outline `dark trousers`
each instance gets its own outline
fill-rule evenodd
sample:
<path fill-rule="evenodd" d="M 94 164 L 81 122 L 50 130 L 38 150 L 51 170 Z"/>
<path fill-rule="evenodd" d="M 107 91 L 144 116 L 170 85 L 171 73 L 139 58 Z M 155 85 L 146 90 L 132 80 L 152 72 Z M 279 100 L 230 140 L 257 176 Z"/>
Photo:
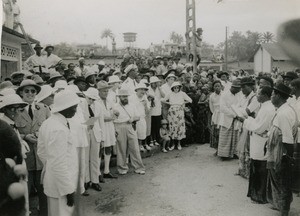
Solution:
<path fill-rule="evenodd" d="M 251 200 L 255 201 L 259 203 L 263 204 L 267 203 L 266 192 L 267 178 L 267 174 L 266 161 L 262 161 L 256 160 L 251 159 L 250 164 L 249 184 L 247 196 L 251 198 Z"/>
<path fill-rule="evenodd" d="M 160 139 L 160 135 L 159 132 L 161 124 L 161 116 L 151 116 L 151 136 L 153 141 L 157 141 L 157 143 Z"/>
<path fill-rule="evenodd" d="M 35 170 L 33 171 L 28 171 L 28 191 L 30 195 L 30 193 L 32 189 L 36 189 L 39 201 L 39 208 L 40 216 L 47 216 L 48 212 L 47 207 L 47 198 L 45 194 L 44 193 L 43 185 L 41 183 L 41 170 Z"/>
<path fill-rule="evenodd" d="M 293 199 L 292 195 L 291 186 L 291 174 L 292 176 L 291 167 L 291 161 L 287 156 L 283 156 L 281 162 L 280 167 L 277 169 L 272 168 L 268 169 L 267 190 L 267 198 L 268 202 L 272 204 L 275 208 L 279 210 L 283 213 L 287 213 L 290 209 L 290 205 Z"/>

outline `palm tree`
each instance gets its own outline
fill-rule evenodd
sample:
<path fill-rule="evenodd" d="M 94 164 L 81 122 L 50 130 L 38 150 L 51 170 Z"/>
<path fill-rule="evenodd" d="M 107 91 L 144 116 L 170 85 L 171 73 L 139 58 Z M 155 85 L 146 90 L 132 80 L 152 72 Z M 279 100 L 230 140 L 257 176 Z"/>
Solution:
<path fill-rule="evenodd" d="M 101 34 L 101 39 L 106 38 L 106 48 L 108 48 L 108 39 L 107 41 L 108 37 L 111 38 L 115 37 L 114 36 L 111 30 L 107 28 L 108 29 L 104 29 Z"/>
<path fill-rule="evenodd" d="M 266 31 L 268 32 L 263 33 L 263 36 L 262 36 L 264 43 L 274 42 L 274 34 L 270 32 Z"/>

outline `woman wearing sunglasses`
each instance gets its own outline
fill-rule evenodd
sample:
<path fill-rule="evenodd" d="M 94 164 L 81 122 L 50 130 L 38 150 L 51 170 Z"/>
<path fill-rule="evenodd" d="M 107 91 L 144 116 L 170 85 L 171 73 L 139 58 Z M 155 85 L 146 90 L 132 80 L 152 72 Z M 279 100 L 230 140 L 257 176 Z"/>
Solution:
<path fill-rule="evenodd" d="M 24 109 L 18 116 L 15 121 L 17 127 L 20 133 L 22 138 L 28 143 L 30 150 L 27 155 L 27 158 L 25 159 L 28 171 L 28 187 L 29 193 L 34 187 L 38 194 L 39 202 L 39 206 L 40 214 L 43 215 L 47 213 L 47 199 L 43 191 L 43 187 L 41 184 L 42 163 L 38 157 L 37 152 L 37 148 L 38 132 L 41 125 L 50 115 L 49 109 L 43 104 L 35 102 L 36 95 L 41 91 L 41 87 L 32 80 L 27 79 L 23 80 L 21 84 L 16 91 L 18 95 L 22 98 L 22 100 L 28 104 Z"/>
<path fill-rule="evenodd" d="M 174 141 L 177 140 L 177 149 L 181 151 L 181 140 L 185 138 L 186 136 L 185 120 L 184 115 L 184 107 L 186 103 L 190 103 L 193 101 L 192 100 L 185 92 L 181 91 L 182 85 L 178 82 L 174 82 L 171 86 L 171 88 L 172 92 L 162 99 L 162 102 L 170 105 L 170 108 L 169 108 L 167 117 L 169 124 L 170 133 L 171 137 Z M 174 148 L 174 144 L 168 149 L 173 150 Z"/>

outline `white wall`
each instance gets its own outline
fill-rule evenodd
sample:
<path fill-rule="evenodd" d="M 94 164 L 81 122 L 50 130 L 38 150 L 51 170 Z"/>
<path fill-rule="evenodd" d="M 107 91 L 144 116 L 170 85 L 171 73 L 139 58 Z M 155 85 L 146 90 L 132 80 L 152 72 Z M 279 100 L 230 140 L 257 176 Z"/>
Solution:
<path fill-rule="evenodd" d="M 254 71 L 255 73 L 264 72 L 269 72 L 269 74 L 272 70 L 272 60 L 270 55 L 266 50 L 261 47 L 260 48 L 256 53 L 254 56 Z"/>

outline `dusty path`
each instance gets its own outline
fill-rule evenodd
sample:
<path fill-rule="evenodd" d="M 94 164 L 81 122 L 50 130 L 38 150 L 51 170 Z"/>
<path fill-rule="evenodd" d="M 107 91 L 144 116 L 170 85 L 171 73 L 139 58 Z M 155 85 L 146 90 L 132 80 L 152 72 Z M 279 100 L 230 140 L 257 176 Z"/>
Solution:
<path fill-rule="evenodd" d="M 165 216 L 169 215 L 176 216 L 206 216 L 210 215 L 227 216 L 270 216 L 279 215 L 278 212 L 270 209 L 269 204 L 263 205 L 254 204 L 246 197 L 248 182 L 240 177 L 234 175 L 237 168 L 237 160 L 222 162 L 218 158 L 213 156 L 214 150 L 207 145 L 194 145 L 179 151 L 174 151 L 166 154 L 160 153 L 144 160 L 147 169 L 146 175 L 142 176 L 131 173 L 125 176 L 121 176 L 116 180 L 108 180 L 103 185 L 103 192 L 96 192 L 89 189 L 90 197 L 82 197 L 81 203 L 81 207 L 87 216 L 105 215 L 140 216 L 138 215 L 151 216 Z M 300 215 L 300 198 L 294 196 L 291 213 L 292 216 Z"/>

